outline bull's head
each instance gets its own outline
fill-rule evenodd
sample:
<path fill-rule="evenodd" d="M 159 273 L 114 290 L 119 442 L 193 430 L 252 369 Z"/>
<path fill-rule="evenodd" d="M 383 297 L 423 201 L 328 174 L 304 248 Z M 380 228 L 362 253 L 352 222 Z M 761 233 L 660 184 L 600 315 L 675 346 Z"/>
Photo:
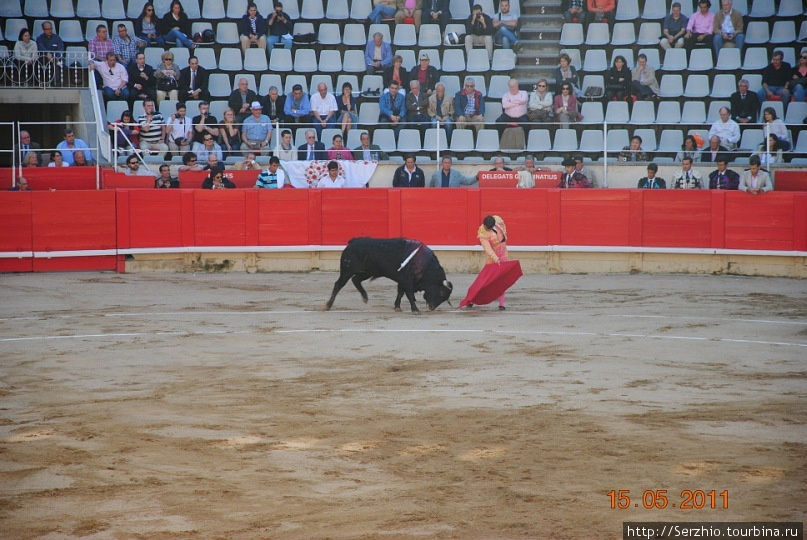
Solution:
<path fill-rule="evenodd" d="M 424 299 L 428 305 L 430 310 L 434 310 L 442 303 L 448 300 L 453 290 L 453 286 L 451 282 L 443 279 L 442 283 L 436 283 L 425 288 L 424 293 Z"/>

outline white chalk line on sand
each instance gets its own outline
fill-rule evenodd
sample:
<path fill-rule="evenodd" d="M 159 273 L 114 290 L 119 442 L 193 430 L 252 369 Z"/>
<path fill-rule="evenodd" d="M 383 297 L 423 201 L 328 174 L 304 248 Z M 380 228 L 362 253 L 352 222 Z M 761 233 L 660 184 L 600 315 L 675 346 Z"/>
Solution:
<path fill-rule="evenodd" d="M 768 345 L 803 347 L 807 348 L 807 343 L 723 338 L 711 338 L 695 336 L 669 336 L 650 334 L 607 333 L 560 331 L 473 329 L 379 329 L 357 328 L 341 328 L 339 329 L 314 329 L 258 330 L 235 330 L 149 332 L 109 333 L 65 335 L 35 336 L 0 338 L 0 342 L 19 342 L 24 341 L 111 338 L 167 336 L 188 336 L 254 334 L 258 333 L 291 334 L 320 333 L 442 333 L 522 335 L 606 337 L 652 339 L 690 341 L 703 341 Z"/>
<path fill-rule="evenodd" d="M 148 312 L 122 312 L 104 313 L 82 312 L 38 316 L 10 317 L 0 318 L 0 321 L 46 320 L 50 318 L 64 319 L 82 317 L 92 315 L 115 318 L 138 317 L 212 316 L 294 315 L 299 314 L 324 313 L 322 309 L 308 310 L 298 310 L 208 311 L 202 310 L 165 312 L 154 311 Z M 553 316 L 575 316 L 624 318 L 705 321 L 715 321 L 715 317 L 680 315 L 615 314 L 576 312 L 538 311 L 508 310 L 508 315 Z M 807 326 L 807 321 L 734 318 L 720 316 L 719 322 L 735 322 L 760 324 Z M 331 310 L 330 313 L 349 314 L 390 314 L 390 310 Z M 461 310 L 454 310 L 454 314 Z"/>

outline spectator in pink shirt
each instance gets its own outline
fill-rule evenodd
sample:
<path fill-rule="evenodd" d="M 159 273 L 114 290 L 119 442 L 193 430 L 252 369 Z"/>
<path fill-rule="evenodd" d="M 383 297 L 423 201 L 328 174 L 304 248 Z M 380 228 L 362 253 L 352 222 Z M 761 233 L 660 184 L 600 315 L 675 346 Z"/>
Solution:
<path fill-rule="evenodd" d="M 519 89 L 519 83 L 517 79 L 511 78 L 508 84 L 509 90 L 502 98 L 502 105 L 503 113 L 497 120 L 497 129 L 501 132 L 510 124 L 514 123 L 517 124 L 530 122 L 527 116 L 527 107 L 529 100 L 528 92 Z"/>
<path fill-rule="evenodd" d="M 689 51 L 697 46 L 705 46 L 711 49 L 713 45 L 713 34 L 715 13 L 709 11 L 711 4 L 709 0 L 700 0 L 698 4 L 699 11 L 691 16 L 687 25 L 687 30 L 684 37 L 685 41 L 685 47 Z"/>
<path fill-rule="evenodd" d="M 352 160 L 353 158 L 352 152 L 347 148 L 343 146 L 343 137 L 337 133 L 332 139 L 333 145 L 327 152 L 328 160 Z"/>

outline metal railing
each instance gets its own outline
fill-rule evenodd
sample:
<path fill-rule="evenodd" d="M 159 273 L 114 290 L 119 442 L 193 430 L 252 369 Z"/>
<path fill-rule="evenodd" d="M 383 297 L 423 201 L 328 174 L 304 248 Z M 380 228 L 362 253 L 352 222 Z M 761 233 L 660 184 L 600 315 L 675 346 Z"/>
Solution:
<path fill-rule="evenodd" d="M 0 56 L 0 87 L 11 88 L 33 88 L 46 89 L 69 88 L 86 88 L 90 79 L 87 72 L 88 58 L 88 52 L 74 52 L 49 53 L 39 52 L 34 54 L 32 58 L 16 58 L 13 53 Z"/>

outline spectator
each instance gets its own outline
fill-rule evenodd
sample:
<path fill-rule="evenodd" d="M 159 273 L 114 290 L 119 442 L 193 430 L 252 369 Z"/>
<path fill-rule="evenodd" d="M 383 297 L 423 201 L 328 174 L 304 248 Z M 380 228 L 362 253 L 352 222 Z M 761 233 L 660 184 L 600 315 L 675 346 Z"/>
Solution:
<path fill-rule="evenodd" d="M 637 187 L 641 189 L 666 189 L 666 181 L 662 178 L 656 176 L 659 167 L 654 163 L 650 162 L 647 166 L 647 176 L 639 179 Z"/>
<path fill-rule="evenodd" d="M 733 190 L 737 190 L 739 185 L 739 175 L 732 170 L 727 168 L 727 165 L 729 160 L 727 156 L 721 155 L 716 159 L 717 169 L 709 174 L 709 189 Z"/>
<path fill-rule="evenodd" d="M 574 95 L 578 97 L 581 93 L 580 88 L 580 80 L 575 68 L 571 64 L 571 59 L 567 53 L 561 53 L 559 56 L 559 64 L 554 73 L 556 84 L 555 94 L 556 96 L 560 94 L 563 83 L 567 83 L 571 85 Z"/>
<path fill-rule="evenodd" d="M 63 41 L 58 35 L 53 32 L 53 24 L 49 21 L 44 21 L 41 26 L 43 33 L 38 36 L 36 40 L 37 48 L 39 52 L 48 54 L 48 58 L 61 58 L 65 50 L 65 45 Z"/>
<path fill-rule="evenodd" d="M 39 155 L 34 151 L 30 151 L 25 154 L 25 156 L 21 161 L 23 167 L 40 167 L 39 159 Z"/>
<path fill-rule="evenodd" d="M 759 148 L 752 156 L 756 156 L 761 161 L 762 165 L 768 168 L 774 165 L 783 163 L 783 149 L 781 145 L 781 141 L 776 134 L 770 133 L 766 140 L 766 141 L 761 144 Z"/>
<path fill-rule="evenodd" d="M 194 143 L 202 143 L 204 140 L 204 136 L 208 134 L 215 138 L 219 136 L 218 121 L 216 117 L 209 114 L 209 103 L 206 101 L 202 101 L 199 105 L 199 110 L 200 114 L 194 117 L 192 122 L 194 126 L 194 130 L 193 139 Z"/>
<path fill-rule="evenodd" d="M 237 162 L 233 168 L 237 170 L 261 170 L 261 166 L 256 160 L 256 154 L 252 152 L 248 152 L 244 160 Z"/>
<path fill-rule="evenodd" d="M 116 142 L 118 148 L 128 151 L 139 147 L 139 125 L 135 123 L 130 110 L 126 110 L 121 113 L 121 117 L 117 121 L 107 124 L 114 142 Z"/>
<path fill-rule="evenodd" d="M 338 108 L 335 97 L 327 91 L 327 87 L 324 82 L 320 82 L 317 86 L 317 94 L 313 94 L 310 99 L 311 114 L 313 118 L 314 129 L 316 130 L 318 139 L 321 138 L 322 129 L 334 127 L 336 121 Z"/>
<path fill-rule="evenodd" d="M 337 104 L 338 108 L 337 115 L 337 120 L 340 124 L 344 136 L 346 137 L 353 125 L 358 123 L 357 108 L 356 100 L 353 94 L 351 82 L 343 82 L 341 95 L 337 99 Z"/>
<path fill-rule="evenodd" d="M 159 29 L 160 21 L 156 15 L 154 6 L 152 2 L 148 1 L 144 5 L 140 14 L 134 22 L 134 28 L 135 36 L 145 41 L 150 45 L 163 46 L 165 41 L 159 33 Z"/>
<path fill-rule="evenodd" d="M 345 177 L 339 174 L 339 164 L 335 161 L 330 161 L 327 166 L 327 174 L 320 178 L 317 184 L 317 188 L 344 188 L 346 183 Z"/>
<path fill-rule="evenodd" d="M 483 13 L 481 5 L 475 4 L 472 9 L 472 13 L 466 22 L 466 32 L 464 44 L 466 51 L 466 57 L 470 57 L 471 51 L 473 47 L 482 45 L 486 48 L 489 59 L 492 61 L 493 51 L 493 37 L 495 30 L 492 19 L 488 15 Z"/>
<path fill-rule="evenodd" d="M 162 189 L 179 188 L 179 180 L 175 177 L 171 177 L 170 168 L 166 163 L 159 166 L 159 176 L 156 177 L 155 182 L 155 188 Z"/>
<path fill-rule="evenodd" d="M 32 191 L 29 185 L 28 180 L 24 177 L 20 177 L 16 180 L 16 184 L 13 187 L 9 188 L 9 191 Z"/>
<path fill-rule="evenodd" d="M 749 91 L 749 82 L 745 79 L 741 79 L 738 84 L 738 91 L 732 94 L 730 98 L 731 110 L 731 118 L 736 122 L 742 124 L 751 123 L 755 123 L 760 106 L 759 100 L 756 94 Z"/>
<path fill-rule="evenodd" d="M 791 142 L 789 138 L 789 133 L 786 126 L 777 116 L 774 107 L 766 107 L 763 111 L 763 118 L 764 124 L 763 129 L 767 129 L 768 133 L 776 135 L 779 147 L 782 151 L 786 152 L 790 150 L 792 146 Z"/>
<path fill-rule="evenodd" d="M 637 58 L 637 64 L 632 73 L 632 79 L 631 86 L 633 94 L 635 94 L 639 100 L 653 99 L 657 99 L 660 91 L 659 85 L 655 75 L 655 70 L 647 64 L 647 58 L 644 53 L 640 53 Z"/>
<path fill-rule="evenodd" d="M 51 153 L 51 161 L 48 165 L 48 167 L 67 167 L 71 165 L 65 161 L 64 162 L 64 157 L 61 151 L 57 150 Z M 70 154 L 72 157 L 72 152 Z"/>
<path fill-rule="evenodd" d="M 247 7 L 247 13 L 243 15 L 239 24 L 240 42 L 243 54 L 251 47 L 255 46 L 262 50 L 266 50 L 266 35 L 268 32 L 268 27 L 267 22 L 259 12 L 257 6 L 254 2 L 250 2 Z"/>
<path fill-rule="evenodd" d="M 548 89 L 548 84 L 547 80 L 542 78 L 537 83 L 529 99 L 527 115 L 530 122 L 550 122 L 554 119 L 553 100 L 552 94 Z"/>
<path fill-rule="evenodd" d="M 422 17 L 422 0 L 396 0 L 395 24 L 414 24 L 418 29 L 420 25 Z"/>
<path fill-rule="evenodd" d="M 223 120 L 219 132 L 223 152 L 228 156 L 237 155 L 243 147 L 243 142 L 242 131 L 238 124 L 235 123 L 235 114 L 231 108 L 227 108 L 223 114 Z"/>
<path fill-rule="evenodd" d="M 578 172 L 584 176 L 589 180 L 589 187 L 597 187 L 597 183 L 592 170 L 584 166 L 584 161 L 582 156 L 577 155 L 573 158 L 575 162 L 575 171 Z"/>
<path fill-rule="evenodd" d="M 493 25 L 495 30 L 494 41 L 505 48 L 510 48 L 519 54 L 523 49 L 517 37 L 518 17 L 510 11 L 510 0 L 500 0 L 499 5 L 499 11 L 493 19 Z"/>
<path fill-rule="evenodd" d="M 207 178 L 202 182 L 202 189 L 233 189 L 237 187 L 232 181 L 225 177 L 222 171 L 214 170 L 211 171 Z"/>
<path fill-rule="evenodd" d="M 360 145 L 353 150 L 353 159 L 357 161 L 376 161 L 387 160 L 388 156 L 378 145 L 370 144 L 370 135 L 366 132 L 362 132 L 360 136 Z"/>
<path fill-rule="evenodd" d="M 435 92 L 429 97 L 428 113 L 432 123 L 436 126 L 439 121 L 439 126 L 445 129 L 446 137 L 450 138 L 454 120 L 453 119 L 455 113 L 453 98 L 445 94 L 445 88 L 444 84 L 438 82 L 435 87 Z"/>
<path fill-rule="evenodd" d="M 155 70 L 150 66 L 145 63 L 145 56 L 143 52 L 138 52 L 135 58 L 135 62 L 130 65 L 128 69 L 129 90 L 131 98 L 136 101 L 142 101 L 146 99 L 150 99 L 155 100 L 157 96 L 156 91 L 156 86 L 157 80 L 155 76 Z"/>
<path fill-rule="evenodd" d="M 25 130 L 21 130 L 19 133 L 20 142 L 17 148 L 18 159 L 25 164 L 28 154 L 31 153 L 36 154 L 35 150 L 41 149 L 41 145 L 37 142 L 32 141 L 30 133 Z M 37 165 L 39 163 L 37 155 Z"/>
<path fill-rule="evenodd" d="M 197 56 L 190 56 L 187 67 L 181 70 L 178 83 L 180 96 L 182 101 L 193 100 L 204 100 L 208 101 L 210 97 L 208 89 L 209 72 L 200 65 Z"/>
<path fill-rule="evenodd" d="M 270 86 L 264 99 L 263 100 L 263 112 L 269 117 L 272 122 L 285 122 L 284 107 L 286 96 L 279 94 L 278 88 L 275 86 Z"/>
<path fill-rule="evenodd" d="M 191 35 L 191 25 L 182 5 L 179 0 L 173 0 L 170 5 L 169 10 L 159 22 L 157 28 L 158 32 L 163 38 L 165 42 L 176 42 L 192 50 L 196 45 L 187 37 Z"/>
<path fill-rule="evenodd" d="M 136 156 L 129 156 L 126 161 L 127 167 L 124 172 L 125 176 L 149 176 L 154 178 L 154 175 L 146 168 L 141 168 L 139 160 Z"/>
<path fill-rule="evenodd" d="M 395 16 L 397 10 L 395 0 L 374 0 L 374 8 L 369 14 L 367 20 L 371 23 L 378 24 L 382 22 L 382 19 L 389 19 Z"/>
<path fill-rule="evenodd" d="M 426 0 L 428 8 L 427 13 L 427 22 L 439 24 L 441 32 L 445 30 L 446 25 L 451 21 L 452 17 L 450 11 L 450 0 Z"/>
<path fill-rule="evenodd" d="M 505 161 L 504 157 L 500 156 L 495 156 L 492 160 L 493 168 L 490 169 L 490 171 L 499 171 L 497 172 L 513 171 L 513 169 L 509 167 L 505 166 Z"/>
<path fill-rule="evenodd" d="M 418 128 L 422 130 L 427 128 L 430 122 L 429 116 L 427 116 L 429 104 L 428 97 L 425 92 L 421 91 L 419 81 L 412 79 L 410 82 L 410 91 L 405 97 L 406 119 L 410 126 Z"/>
<path fill-rule="evenodd" d="M 309 123 L 311 120 L 311 107 L 308 95 L 304 93 L 300 84 L 294 84 L 291 94 L 286 97 L 284 108 L 284 114 L 288 122 L 295 123 Z"/>
<path fill-rule="evenodd" d="M 587 188 L 591 187 L 590 181 L 580 172 L 575 170 L 575 160 L 567 157 L 562 163 L 566 171 L 562 174 L 561 181 L 558 187 L 561 188 Z"/>
<path fill-rule="evenodd" d="M 408 89 L 409 79 L 409 74 L 402 66 L 403 58 L 399 55 L 395 55 L 392 59 L 392 64 L 384 70 L 383 81 L 385 88 L 388 88 L 392 82 L 396 82 L 399 88 Z"/>
<path fill-rule="evenodd" d="M 518 173 L 518 181 L 516 187 L 521 188 L 535 188 L 535 181 L 534 174 L 541 170 L 540 167 L 536 167 L 535 162 L 535 158 L 528 154 L 525 158 L 523 166 L 516 169 Z"/>
<path fill-rule="evenodd" d="M 794 68 L 791 80 L 789 86 L 792 94 L 796 102 L 803 102 L 807 97 L 807 49 L 803 49 L 800 54 L 798 67 Z"/>
<path fill-rule="evenodd" d="M 564 82 L 562 85 L 560 94 L 555 96 L 554 101 L 554 108 L 557 121 L 561 123 L 562 128 L 568 128 L 570 122 L 577 122 L 583 119 L 579 112 L 577 100 L 572 90 L 572 86 L 568 83 Z"/>
<path fill-rule="evenodd" d="M 687 31 L 684 37 L 684 45 L 689 51 L 696 46 L 706 46 L 711 48 L 713 45 L 713 40 L 714 22 L 715 14 L 709 10 L 711 3 L 709 0 L 699 0 L 698 5 L 699 11 L 693 14 L 689 19 L 687 25 Z"/>
<path fill-rule="evenodd" d="M 585 19 L 585 0 L 570 0 L 568 4 L 568 9 L 564 13 L 564 21 L 567 23 L 583 23 Z"/>
<path fill-rule="evenodd" d="M 214 154 L 219 161 L 223 159 L 222 149 L 219 144 L 215 142 L 213 135 L 205 133 L 202 143 L 193 143 L 193 153 L 197 156 L 198 162 L 202 162 L 207 163 L 209 154 Z"/>
<path fill-rule="evenodd" d="M 203 166 L 198 162 L 198 158 L 196 154 L 192 152 L 186 152 L 182 157 L 183 165 L 179 166 L 178 169 L 179 172 L 188 171 L 196 171 L 203 170 Z"/>
<path fill-rule="evenodd" d="M 129 99 L 128 78 L 128 73 L 122 64 L 117 63 L 114 51 L 107 54 L 106 62 L 102 62 L 94 60 L 90 62 L 90 68 L 96 70 L 100 75 L 103 82 L 103 86 L 102 91 L 105 101 L 113 101 L 120 100 L 125 101 Z"/>
<path fill-rule="evenodd" d="M 293 42 L 292 36 L 294 23 L 289 15 L 283 11 L 283 6 L 282 2 L 276 2 L 273 13 L 269 18 L 268 23 L 269 30 L 268 43 L 272 46 L 277 43 L 282 43 L 285 49 L 291 49 Z"/>
<path fill-rule="evenodd" d="M 422 169 L 416 166 L 416 158 L 412 154 L 405 156 L 405 163 L 396 169 L 393 178 L 392 187 L 425 187 L 425 175 Z"/>
<path fill-rule="evenodd" d="M 94 162 L 88 161 L 84 152 L 85 151 L 78 150 L 74 152 L 74 162 L 71 166 L 89 166 L 94 165 Z"/>
<path fill-rule="evenodd" d="M 428 54 L 421 51 L 419 65 L 412 68 L 410 75 L 410 81 L 415 80 L 419 81 L 420 87 L 427 97 L 431 95 L 437 82 L 439 82 L 440 75 L 438 71 L 435 67 L 430 65 L 430 60 Z"/>
<path fill-rule="evenodd" d="M 742 173 L 738 187 L 739 190 L 756 195 L 773 190 L 773 186 L 769 174 L 760 167 L 761 163 L 758 156 L 752 155 L 749 160 L 749 168 Z"/>
<path fill-rule="evenodd" d="M 517 79 L 511 78 L 508 83 L 509 91 L 502 96 L 502 107 L 503 113 L 496 121 L 498 125 L 497 127 L 501 132 L 506 126 L 500 124 L 512 124 L 527 123 L 529 120 L 527 116 L 527 106 L 529 102 L 529 98 L 527 92 L 519 89 L 519 83 Z"/>
<path fill-rule="evenodd" d="M 285 173 L 280 167 L 280 159 L 276 156 L 272 156 L 269 160 L 268 168 L 260 172 L 256 180 L 255 188 L 262 189 L 275 189 L 282 188 L 285 182 Z"/>
<path fill-rule="evenodd" d="M 677 189 L 703 189 L 702 177 L 699 171 L 692 168 L 693 158 L 686 155 L 681 161 L 681 169 L 674 175 L 672 188 Z"/>
<path fill-rule="evenodd" d="M 721 145 L 720 137 L 715 135 L 710 137 L 709 141 L 709 145 L 701 154 L 701 161 L 706 162 L 716 162 L 719 157 L 724 156 L 728 156 L 728 149 Z"/>
<path fill-rule="evenodd" d="M 469 77 L 465 79 L 464 88 L 455 95 L 454 100 L 455 114 L 457 115 L 456 124 L 456 128 L 463 129 L 469 126 L 473 126 L 477 133 L 484 127 L 485 102 L 481 92 L 475 89 L 475 82 L 473 78 Z"/>
<path fill-rule="evenodd" d="M 235 114 L 235 119 L 238 124 L 242 123 L 251 113 L 251 104 L 259 99 L 257 95 L 253 90 L 248 88 L 248 80 L 244 77 L 238 78 L 237 87 L 230 95 L 228 101 L 228 106 Z"/>
<path fill-rule="evenodd" d="M 457 170 L 452 168 L 452 157 L 449 155 L 442 155 L 440 168 L 433 173 L 429 182 L 428 187 L 436 187 L 441 188 L 466 186 L 476 184 L 478 180 L 476 177 L 467 177 L 463 175 Z"/>
<path fill-rule="evenodd" d="M 165 99 L 178 100 L 179 86 L 178 81 L 180 74 L 179 69 L 175 66 L 173 52 L 166 51 L 161 54 L 161 61 L 154 73 L 156 81 L 156 90 L 157 104 Z"/>
<path fill-rule="evenodd" d="M 260 102 L 256 100 L 251 105 L 251 116 L 244 120 L 241 150 L 246 151 L 251 151 L 257 154 L 272 153 L 269 144 L 273 128 L 268 117 L 262 114 L 262 106 Z"/>
<path fill-rule="evenodd" d="M 137 38 L 133 38 L 128 35 L 128 31 L 126 25 L 121 23 L 117 27 L 117 31 L 118 35 L 112 40 L 114 53 L 118 62 L 128 68 L 130 66 L 134 64 L 138 52 L 146 46 L 146 42 Z"/>
<path fill-rule="evenodd" d="M 389 91 L 383 94 L 379 101 L 379 122 L 389 123 L 397 136 L 402 126 L 401 122 L 405 117 L 405 100 L 403 95 L 398 92 L 398 83 L 392 82 L 389 87 Z"/>
<path fill-rule="evenodd" d="M 353 156 L 351 151 L 347 148 L 343 146 L 343 140 L 342 135 L 335 134 L 332 140 L 333 146 L 327 151 L 327 158 L 330 160 L 352 160 Z"/>
<path fill-rule="evenodd" d="M 757 93 L 760 101 L 780 99 L 782 102 L 785 113 L 791 96 L 788 86 L 793 77 L 793 71 L 789 63 L 783 61 L 783 53 L 780 49 L 773 52 L 771 64 L 766 67 L 762 73 L 762 87 Z"/>
<path fill-rule="evenodd" d="M 30 31 L 26 28 L 22 28 L 19 33 L 19 38 L 14 47 L 14 58 L 15 62 L 20 69 L 24 68 L 26 73 L 33 73 L 33 66 L 37 59 L 38 55 L 37 46 L 36 42 L 32 40 Z"/>
<path fill-rule="evenodd" d="M 97 61 L 103 61 L 107 58 L 107 54 L 112 52 L 114 56 L 114 46 L 112 42 L 108 37 L 108 31 L 105 24 L 98 24 L 96 27 L 96 37 L 92 39 L 88 42 L 88 51 L 90 54 L 90 58 Z"/>
<path fill-rule="evenodd" d="M 688 158 L 692 161 L 700 161 L 701 157 L 701 154 L 699 150 L 698 145 L 695 139 L 692 135 L 687 135 L 684 139 L 681 150 L 676 153 L 675 160 L 677 162 L 682 162 L 683 159 Z"/>
<path fill-rule="evenodd" d="M 187 110 L 185 104 L 180 102 L 176 106 L 176 112 L 172 114 L 167 125 L 167 144 L 169 149 L 173 155 L 179 155 L 189 151 L 192 142 L 193 128 L 192 119 L 186 116 Z"/>
<path fill-rule="evenodd" d="M 666 50 L 672 47 L 677 48 L 683 48 L 685 40 L 684 37 L 687 31 L 687 27 L 689 20 L 687 16 L 681 13 L 681 4 L 677 1 L 672 4 L 671 13 L 666 16 L 663 23 L 663 35 L 660 44 L 661 48 Z"/>
<path fill-rule="evenodd" d="M 308 129 L 305 133 L 306 142 L 298 147 L 298 155 L 297 159 L 301 161 L 322 160 L 327 159 L 327 154 L 323 143 L 317 141 L 317 135 L 314 129 Z"/>
<path fill-rule="evenodd" d="M 57 145 L 57 149 L 62 151 L 60 155 L 67 167 L 74 162 L 73 153 L 74 150 L 85 150 L 89 148 L 86 142 L 79 138 L 76 138 L 73 130 L 68 128 L 65 132 L 64 140 Z M 92 161 L 92 153 L 89 151 L 89 157 Z"/>
<path fill-rule="evenodd" d="M 709 137 L 715 136 L 719 137 L 721 145 L 729 150 L 735 149 L 740 141 L 740 131 L 739 126 L 735 121 L 730 118 L 730 110 L 726 107 L 719 108 L 719 119 L 713 123 L 709 131 Z"/>
<path fill-rule="evenodd" d="M 392 64 L 393 57 L 391 47 L 389 43 L 383 41 L 383 34 L 377 31 L 367 42 L 365 50 L 365 56 L 366 70 L 368 74 L 382 73 L 386 68 Z"/>
<path fill-rule="evenodd" d="M 292 134 L 290 130 L 286 129 L 281 132 L 281 138 L 279 146 L 276 151 L 276 156 L 281 160 L 288 161 L 297 160 L 298 158 L 297 150 L 292 146 Z"/>
<path fill-rule="evenodd" d="M 137 121 L 140 126 L 140 149 L 147 153 L 156 153 L 161 159 L 168 150 L 168 145 L 164 142 L 166 138 L 166 126 L 163 115 L 155 110 L 155 103 L 151 100 L 143 101 L 144 113 L 137 118 Z"/>
<path fill-rule="evenodd" d="M 650 156 L 642 149 L 641 145 L 643 141 L 639 135 L 635 135 L 631 138 L 630 145 L 623 148 L 619 155 L 619 162 L 643 162 L 650 161 Z"/>
<path fill-rule="evenodd" d="M 723 46 L 724 42 L 733 42 L 736 48 L 741 52 L 743 47 L 744 39 L 743 15 L 732 6 L 732 0 L 721 0 L 721 10 L 714 16 L 713 39 L 714 54 L 717 59 L 720 50 Z"/>
<path fill-rule="evenodd" d="M 626 59 L 622 55 L 617 55 L 614 59 L 613 66 L 607 71 L 605 79 L 605 93 L 607 101 L 631 101 L 631 90 L 632 74 L 627 65 Z"/>
<path fill-rule="evenodd" d="M 219 172 L 224 173 L 225 169 L 224 163 L 219 160 L 216 153 L 212 152 L 207 155 L 207 162 L 203 169 L 214 172 Z"/>
<path fill-rule="evenodd" d="M 616 0 L 587 0 L 587 11 L 590 24 L 591 22 L 597 23 L 606 22 L 612 25 L 614 15 L 616 8 Z"/>

